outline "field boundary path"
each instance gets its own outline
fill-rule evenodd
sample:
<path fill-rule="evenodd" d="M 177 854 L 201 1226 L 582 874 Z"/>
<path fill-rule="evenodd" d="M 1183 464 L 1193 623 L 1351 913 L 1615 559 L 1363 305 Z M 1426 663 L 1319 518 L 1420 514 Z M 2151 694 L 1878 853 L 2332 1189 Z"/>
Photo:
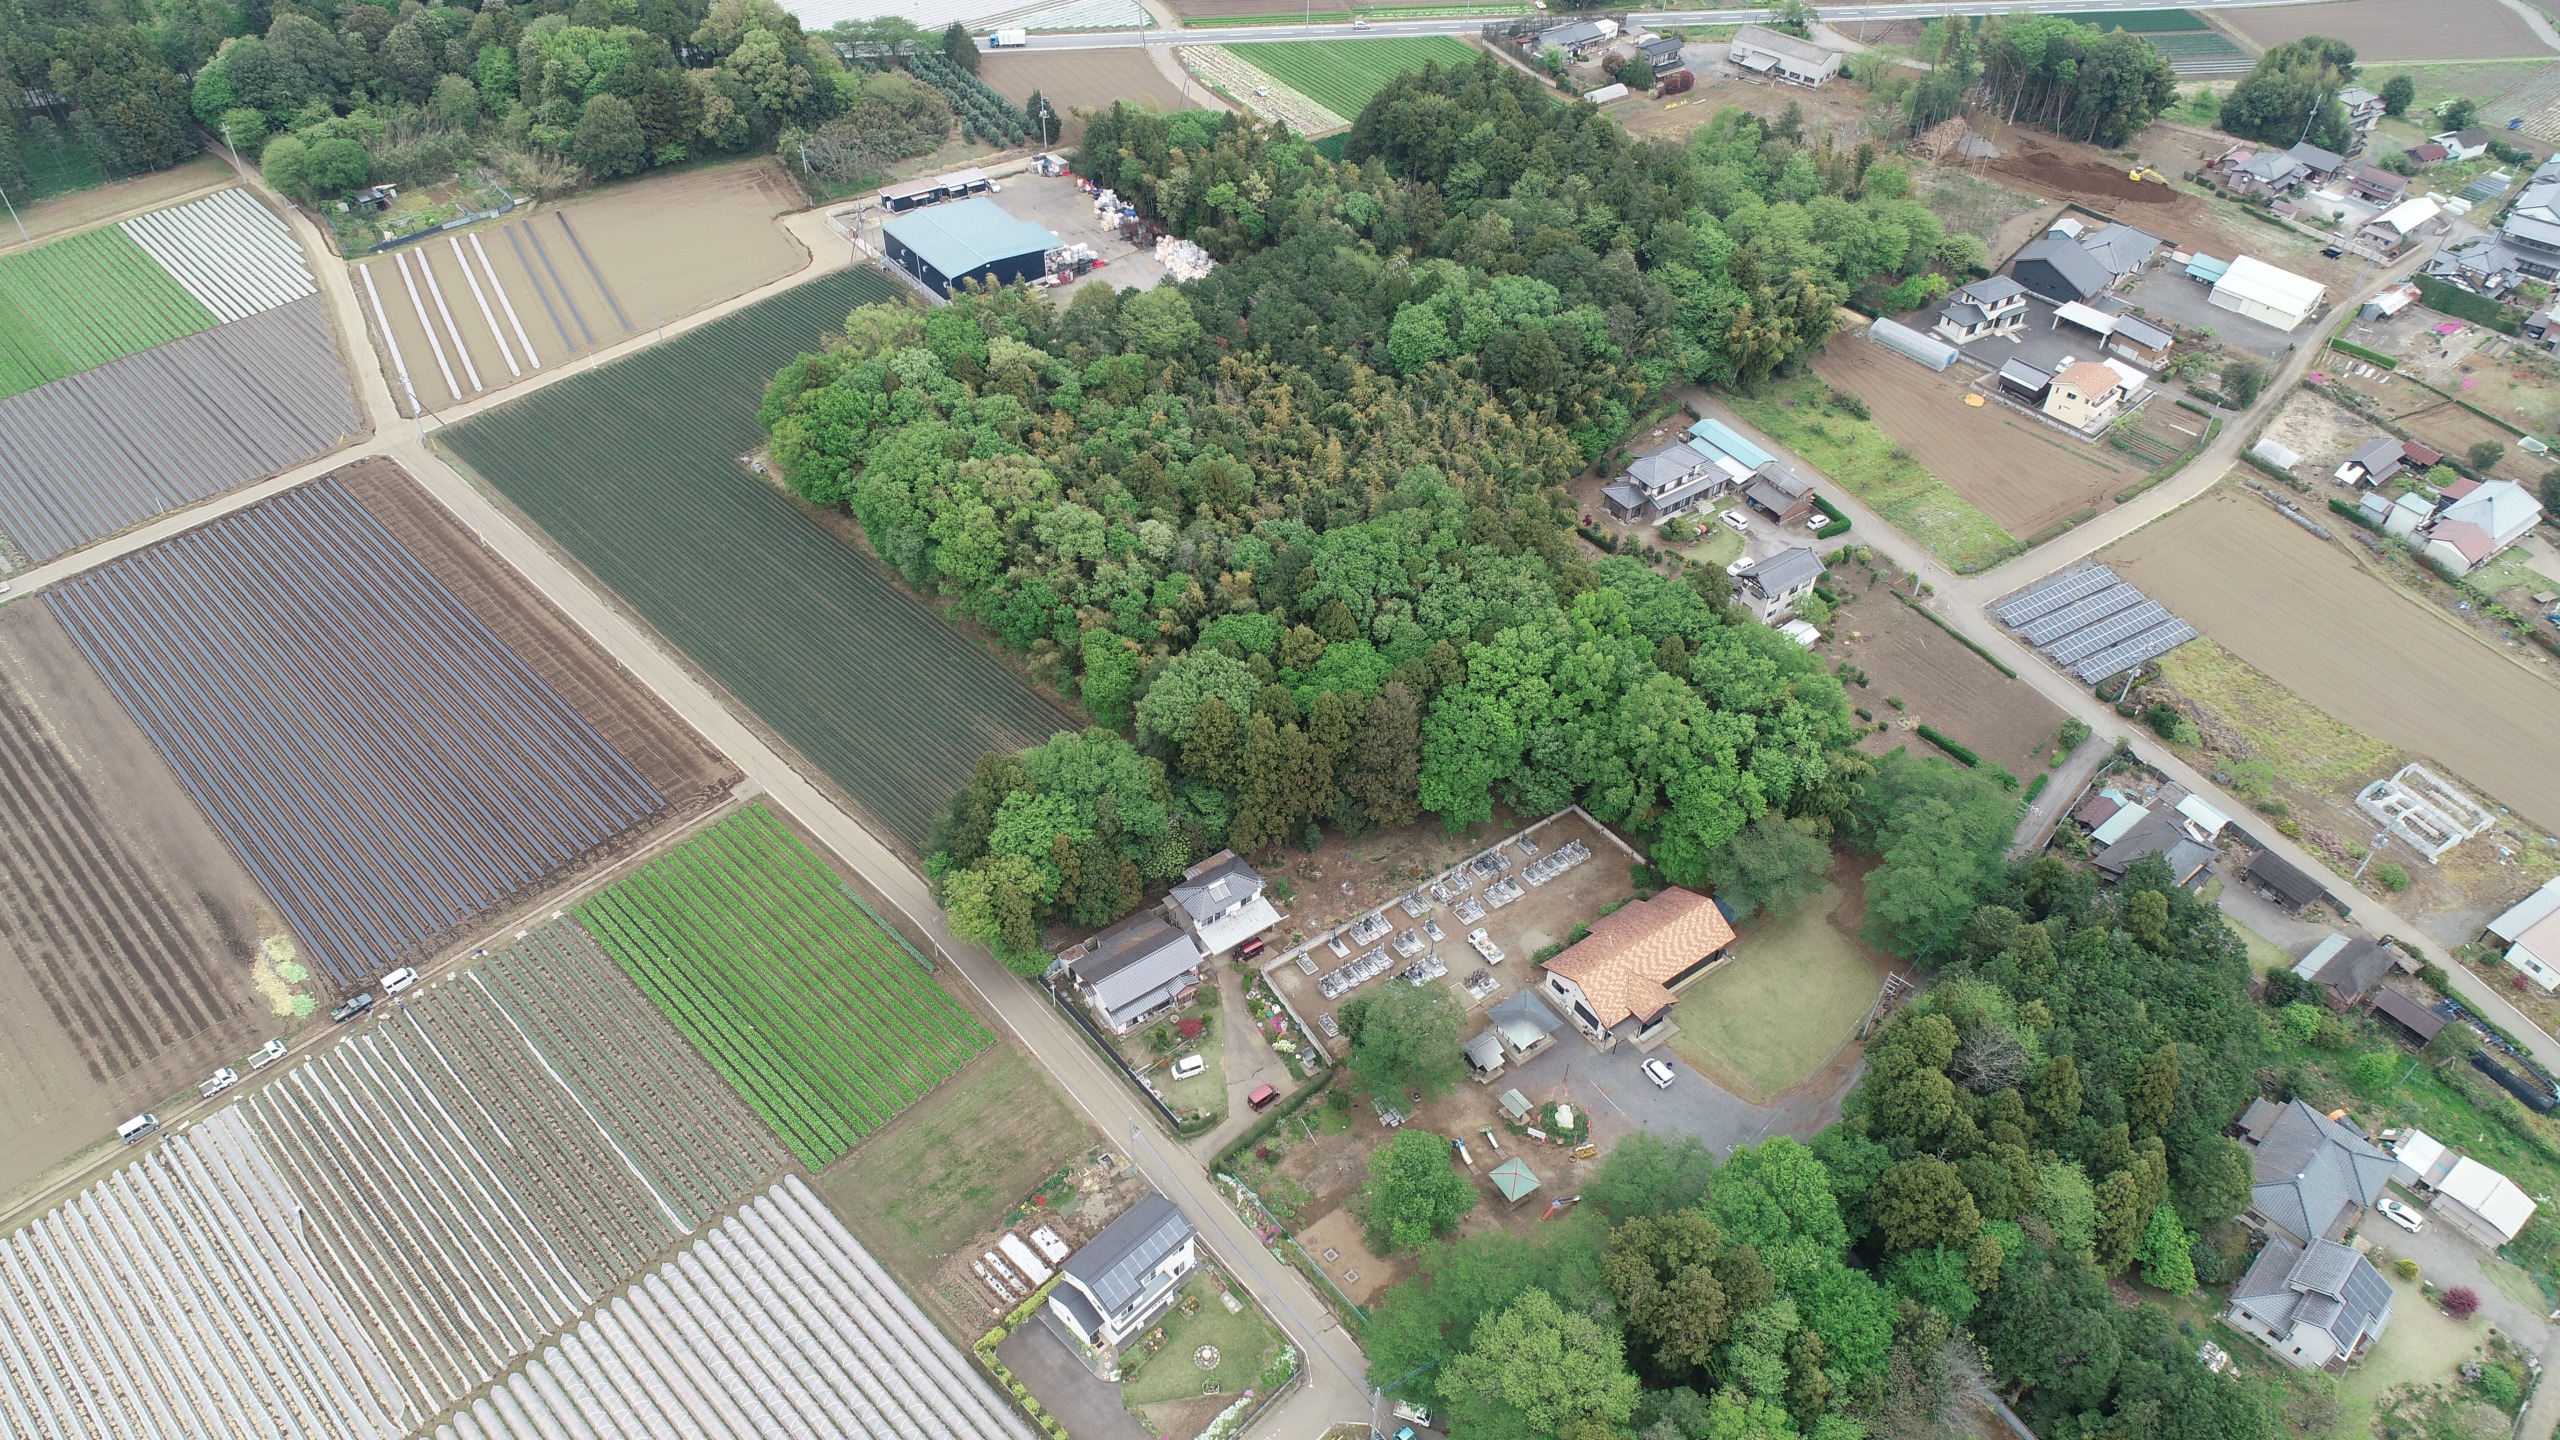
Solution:
<path fill-rule="evenodd" d="M 363 407 L 377 421 L 375 438 L 13 577 L 18 598 L 312 480 L 370 454 L 390 457 L 745 774 L 739 795 L 759 794 L 791 815 L 916 924 L 1105 1136 L 1134 1136 L 1133 1164 L 1153 1185 L 1183 1206 L 1231 1272 L 1281 1321 L 1308 1361 L 1306 1386 L 1253 1427 L 1254 1440 L 1312 1435 L 1370 1413 L 1363 1355 L 1297 1273 L 1272 1256 L 1188 1155 L 1160 1147 L 1120 1078 L 1106 1069 L 1038 995 L 980 949 L 951 936 L 925 882 L 892 848 L 833 801 L 824 785 L 797 770 L 660 642 L 428 444 L 430 418 L 440 426 L 658 343 L 655 333 L 644 332 L 575 363 L 414 421 L 400 416 L 381 366 L 354 366 Z M 681 334 L 851 264 L 850 247 L 829 228 L 823 206 L 780 218 L 813 257 L 801 270 L 666 325 Z M 344 336 L 365 335 L 362 301 L 347 265 L 322 263 L 320 285 Z M 297 210 L 290 219 L 316 254 L 326 255 L 308 216 Z"/>

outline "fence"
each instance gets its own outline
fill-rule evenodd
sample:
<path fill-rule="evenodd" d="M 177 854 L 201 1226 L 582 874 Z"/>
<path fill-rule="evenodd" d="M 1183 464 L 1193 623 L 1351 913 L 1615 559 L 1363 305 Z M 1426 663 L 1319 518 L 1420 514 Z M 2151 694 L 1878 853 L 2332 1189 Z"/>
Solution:
<path fill-rule="evenodd" d="M 1147 1100 L 1160 1118 L 1177 1137 L 1186 1138 L 1199 1130 L 1186 1131 L 1183 1123 L 1167 1103 L 1146 1084 L 1083 1007 L 1070 996 L 1061 993 L 1054 980 L 1040 986 L 1103 1057 L 1126 1078 L 1134 1089 Z"/>

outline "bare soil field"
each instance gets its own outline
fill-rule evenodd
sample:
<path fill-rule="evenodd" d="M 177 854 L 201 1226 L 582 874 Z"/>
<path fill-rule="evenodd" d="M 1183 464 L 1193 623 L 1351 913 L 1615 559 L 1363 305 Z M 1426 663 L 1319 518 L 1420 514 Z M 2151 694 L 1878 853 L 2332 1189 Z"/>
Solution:
<path fill-rule="evenodd" d="M 2042 769 L 2064 714 L 2025 681 L 2010 679 L 1887 590 L 1909 588 L 1908 578 L 1885 562 L 1882 566 L 1850 562 L 1832 567 L 1829 583 L 1845 600 L 1815 651 L 1835 667 L 1849 666 L 1842 677 L 1851 704 L 1892 728 L 1869 734 L 1861 748 L 1878 755 L 1906 745 L 1918 755 L 1938 752 L 1915 732 L 1922 721 L 1975 750 L 1984 760 L 2008 767 L 2023 782 Z M 1887 696 L 1900 698 L 1903 708 L 1893 708 Z"/>
<path fill-rule="evenodd" d="M 52 197 L 17 207 L 29 238 L 36 241 L 106 223 L 143 211 L 164 207 L 238 182 L 238 174 L 216 152 L 209 152 L 166 170 Z M 15 225 L 1 232 L 0 253 L 23 247 Z"/>
<path fill-rule="evenodd" d="M 775 161 L 760 160 L 631 181 L 556 207 L 543 207 L 350 263 L 374 353 L 404 414 L 412 391 L 426 411 L 486 393 L 577 358 L 799 270 L 810 257 L 775 219 L 805 203 Z M 386 320 L 398 365 L 380 332 Z"/>
<path fill-rule="evenodd" d="M 1958 492 L 2015 536 L 2034 536 L 2087 509 L 2111 506 L 2113 494 L 2143 478 L 2147 470 L 2119 452 L 2072 440 L 1996 403 L 1970 408 L 1962 400 L 1978 372 L 1963 361 L 1937 374 L 1855 334 L 1842 334 L 1829 341 L 1814 363 L 1815 372 L 1830 384 L 1867 402 L 1875 422 Z"/>
<path fill-rule="evenodd" d="M 2279 6 L 2230 12 L 2221 17 L 2227 25 L 2264 49 L 2314 34 L 2336 38 L 2353 45 L 2362 65 L 2396 62 L 2485 59 L 2549 52 L 2522 18 L 2497 0 L 2441 0 L 2428 6 L 2421 22 L 2404 0 L 2337 0 L 2333 3 Z"/>
<path fill-rule="evenodd" d="M 2547 465 L 2515 448 L 2516 435 L 2492 421 L 2463 408 L 2455 400 L 2385 375 L 2372 377 L 2345 372 L 2343 356 L 2339 366 L 2313 372 L 2347 392 L 2364 397 L 2373 404 L 2377 412 L 2410 432 L 2420 441 L 2450 456 L 2464 456 L 2474 444 L 2492 441 L 2508 451 L 2491 473 L 2530 485 Z M 2376 435 L 2383 433 L 2378 425 L 2371 428 Z"/>
<path fill-rule="evenodd" d="M 2560 688 L 2516 660 L 2466 635 L 2362 569 L 2349 541 L 2324 542 L 2243 493 L 2219 489 L 2105 551 L 2100 558 L 2237 657 L 2349 727 L 2425 758 L 2473 788 L 2476 797 L 2509 805 L 2549 833 L 2560 826 L 2560 755 L 2533 737 L 2548 735 Z"/>
<path fill-rule="evenodd" d="M 2342 338 L 2399 360 L 2392 385 L 2378 387 L 2378 394 L 2404 388 L 2406 379 L 2417 378 L 2530 432 L 2547 435 L 2560 428 L 2560 365 L 2522 338 L 2508 336 L 2414 305 L 2385 321 L 2351 323 Z M 2515 471 L 2515 478 L 2528 479 L 2540 473 L 2539 468 Z M 2328 362 L 2327 368 L 2343 368 L 2346 356 Z M 2454 326 L 2449 332 L 2438 332 L 2437 326 Z"/>
<path fill-rule="evenodd" d="M 1084 51 L 1006 51 L 983 56 L 980 75 L 989 86 L 1020 104 L 1036 89 L 1057 108 L 1064 123 L 1061 146 L 1074 144 L 1084 127 L 1073 111 L 1108 108 L 1117 99 L 1136 107 L 1169 112 L 1208 103 L 1198 96 L 1187 100 L 1146 52 L 1132 49 Z"/>
<path fill-rule="evenodd" d="M 279 918 L 45 606 L 15 603 L 0 610 L 0 1095 L 0 1194 L 14 1190 L 78 1149 L 107 1137 L 114 1124 L 235 1061 L 284 1025 L 252 979 L 262 941 L 275 937 L 290 948 Z"/>
<path fill-rule="evenodd" d="M 345 488 L 516 654 L 635 766 L 670 805 L 643 830 L 650 833 L 722 802 L 742 774 L 526 580 L 388 458 L 369 457 L 337 473 Z"/>
<path fill-rule="evenodd" d="M 2296 469 L 2297 477 L 2312 481 L 2329 475 L 2347 456 L 2379 436 L 2378 428 L 2312 389 L 2303 388 L 2288 396 L 2265 429 L 2265 438 L 2304 457 Z"/>

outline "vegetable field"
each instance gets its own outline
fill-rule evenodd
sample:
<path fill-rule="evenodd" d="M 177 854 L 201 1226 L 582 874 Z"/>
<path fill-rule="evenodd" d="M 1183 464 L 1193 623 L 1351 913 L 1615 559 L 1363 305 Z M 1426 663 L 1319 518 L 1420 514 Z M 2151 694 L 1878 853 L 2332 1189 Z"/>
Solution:
<path fill-rule="evenodd" d="M 1347 119 L 1355 119 L 1373 97 L 1401 72 L 1421 69 L 1427 61 L 1437 61 L 1445 67 L 1470 64 L 1482 53 L 1452 36 L 1429 36 L 1412 38 L 1259 42 L 1224 47 L 1249 63 Z"/>
<path fill-rule="evenodd" d="M 814 765 L 911 845 L 922 846 L 937 815 L 985 751 L 1036 745 L 1070 723 L 1035 691 L 899 587 L 886 571 L 836 538 L 738 462 L 764 442 L 755 414 L 774 372 L 842 322 L 852 306 L 892 299 L 902 292 L 874 270 L 852 270 L 813 281 L 600 370 L 579 375 L 441 433 L 446 444 Z"/>
<path fill-rule="evenodd" d="M 214 326 L 218 320 L 122 229 L 112 226 L 79 234 L 0 259 L 0 395 L 13 394 Z"/>
<path fill-rule="evenodd" d="M 810 1169 L 824 1166 L 918 1100 L 991 1042 L 991 1033 L 941 989 L 917 960 L 855 901 L 820 859 L 762 806 L 753 806 L 634 874 L 578 908 L 581 921 Z"/>

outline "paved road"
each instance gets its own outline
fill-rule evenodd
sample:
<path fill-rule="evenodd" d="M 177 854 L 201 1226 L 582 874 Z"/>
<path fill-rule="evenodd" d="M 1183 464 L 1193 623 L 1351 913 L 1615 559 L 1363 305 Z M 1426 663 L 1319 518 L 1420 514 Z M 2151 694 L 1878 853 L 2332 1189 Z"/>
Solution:
<path fill-rule="evenodd" d="M 1200 1164 L 1160 1139 L 1122 1078 L 1104 1065 L 1039 994 L 1006 971 L 985 951 L 950 936 L 923 880 L 822 788 L 786 762 L 646 630 L 556 556 L 429 445 L 431 430 L 658 342 L 648 334 L 481 398 L 431 413 L 423 422 L 401 417 L 373 354 L 348 267 L 325 259 L 315 267 L 347 351 L 373 437 L 275 478 L 163 519 L 12 579 L 11 601 L 372 454 L 392 458 L 744 772 L 746 790 L 787 811 L 910 917 L 1007 1027 L 1038 1057 L 1064 1091 L 1158 1189 L 1181 1204 L 1231 1273 L 1278 1318 L 1308 1362 L 1304 1386 L 1253 1430 L 1254 1440 L 1317 1434 L 1335 1422 L 1367 1419 L 1365 1360 L 1297 1273 L 1273 1257 L 1226 1205 Z M 798 273 L 665 327 L 675 335 L 849 264 L 849 248 L 814 210 L 784 221 L 816 258 Z M 291 221 L 316 256 L 331 253 L 306 216 L 296 213 Z"/>
<path fill-rule="evenodd" d="M 1388 38 L 1438 35 L 1473 36 L 1485 25 L 1534 13 L 1525 9 L 1510 13 L 1488 5 L 1482 15 L 1415 19 L 1378 18 L 1359 28 L 1349 21 L 1192 29 L 1153 27 L 1081 32 L 1043 32 L 1030 39 L 1029 50 L 1073 50 L 1183 46 L 1317 38 Z M 1864 21 L 1895 21 L 1951 15 L 2006 14 L 2021 10 L 2052 14 L 2142 10 L 2221 9 L 2314 3 L 2318 0 L 2037 0 L 2023 4 L 2000 0 L 1953 0 L 1949 3 L 1910 3 L 1821 6 L 1821 22 L 1831 26 Z M 1644 12 L 1638 17 L 1646 25 L 1659 28 L 1767 23 L 1779 13 L 1773 8 Z"/>

